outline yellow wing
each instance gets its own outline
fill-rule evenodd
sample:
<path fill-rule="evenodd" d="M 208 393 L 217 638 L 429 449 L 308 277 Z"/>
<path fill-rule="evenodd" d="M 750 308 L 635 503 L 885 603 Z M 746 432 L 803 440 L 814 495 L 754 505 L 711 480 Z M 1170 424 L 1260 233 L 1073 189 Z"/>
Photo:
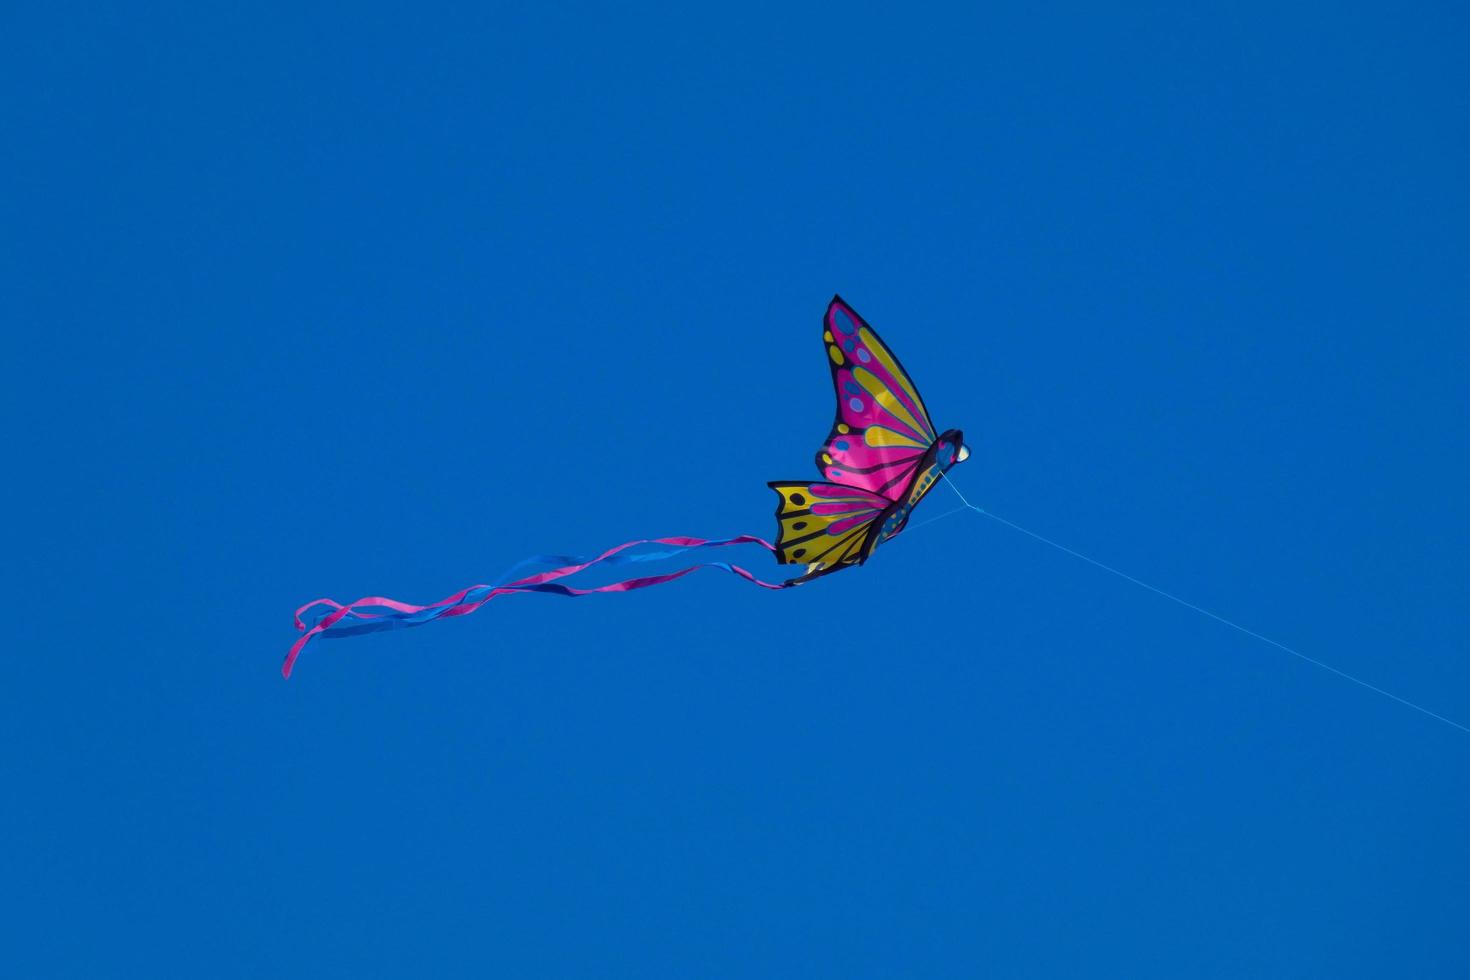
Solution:
<path fill-rule="evenodd" d="M 861 564 L 876 544 L 876 535 L 872 534 L 874 521 L 891 502 L 887 498 L 855 488 L 827 483 L 807 481 L 795 482 L 776 481 L 767 484 L 778 493 L 776 557 L 779 562 L 807 564 L 809 575 L 837 565 Z"/>

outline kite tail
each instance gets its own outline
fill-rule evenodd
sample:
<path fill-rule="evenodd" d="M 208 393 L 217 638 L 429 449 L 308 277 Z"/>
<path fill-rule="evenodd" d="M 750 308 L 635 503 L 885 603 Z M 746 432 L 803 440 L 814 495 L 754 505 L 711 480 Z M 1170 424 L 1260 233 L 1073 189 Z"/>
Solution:
<path fill-rule="evenodd" d="M 723 569 L 765 589 L 785 589 L 791 582 L 773 583 L 762 581 L 744 568 L 722 561 L 703 562 L 668 573 L 629 579 L 591 588 L 575 588 L 555 581 L 598 565 L 615 565 L 666 559 L 697 550 L 743 544 L 758 544 L 775 554 L 776 547 L 758 536 L 742 535 L 724 539 L 703 539 L 679 536 L 625 542 L 591 559 L 562 555 L 538 555 L 518 563 L 502 578 L 508 578 L 517 570 L 531 564 L 553 564 L 559 567 L 509 582 L 473 585 L 430 605 L 416 605 L 380 596 L 368 596 L 345 605 L 330 599 L 318 599 L 298 609 L 293 623 L 303 633 L 288 651 L 282 666 L 282 676 L 289 678 L 297 657 L 314 636 L 331 639 L 381 630 L 419 626 L 438 619 L 472 613 L 497 596 L 518 592 L 539 592 L 575 597 L 601 593 L 627 592 L 673 581 L 701 568 Z M 309 627 L 302 615 L 323 606 L 330 610 Z M 661 550 L 628 554 L 630 548 L 653 544 L 669 546 Z"/>

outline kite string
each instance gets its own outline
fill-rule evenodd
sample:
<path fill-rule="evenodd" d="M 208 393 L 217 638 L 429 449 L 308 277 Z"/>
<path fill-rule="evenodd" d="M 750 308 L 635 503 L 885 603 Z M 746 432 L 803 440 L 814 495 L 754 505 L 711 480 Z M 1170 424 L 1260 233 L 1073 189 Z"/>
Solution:
<path fill-rule="evenodd" d="M 910 533 L 928 525 L 964 511 L 969 508 L 967 504 L 957 507 L 907 528 L 906 531 Z"/>
<path fill-rule="evenodd" d="M 961 507 L 932 519 L 926 524 L 962 510 L 968 509 L 1147 590 L 1349 681 L 1462 731 L 1470 735 L 1470 728 L 1411 701 L 1254 631 L 1106 564 L 1049 539 L 971 503 L 947 474 L 940 474 L 963 503 Z"/>

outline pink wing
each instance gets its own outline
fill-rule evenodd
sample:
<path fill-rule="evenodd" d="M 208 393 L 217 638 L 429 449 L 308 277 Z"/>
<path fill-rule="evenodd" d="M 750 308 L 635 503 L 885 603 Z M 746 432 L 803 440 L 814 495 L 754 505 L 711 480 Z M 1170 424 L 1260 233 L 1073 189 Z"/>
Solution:
<path fill-rule="evenodd" d="M 832 482 L 880 494 L 890 500 L 897 500 L 927 449 L 936 439 L 936 432 L 917 389 L 898 360 L 868 324 L 839 297 L 833 297 L 824 319 L 824 334 L 837 401 L 837 413 L 832 432 L 816 458 L 819 470 Z"/>

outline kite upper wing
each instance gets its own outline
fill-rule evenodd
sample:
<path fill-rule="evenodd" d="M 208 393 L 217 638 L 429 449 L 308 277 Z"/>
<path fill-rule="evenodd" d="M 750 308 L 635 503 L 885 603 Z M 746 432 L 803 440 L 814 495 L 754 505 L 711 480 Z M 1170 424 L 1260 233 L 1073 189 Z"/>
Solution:
<path fill-rule="evenodd" d="M 819 470 L 832 482 L 879 494 L 891 501 L 898 499 L 927 449 L 936 441 L 936 432 L 917 389 L 898 360 L 868 324 L 839 297 L 833 297 L 824 318 L 824 333 L 837 402 L 837 413 L 833 429 L 816 459 Z"/>

